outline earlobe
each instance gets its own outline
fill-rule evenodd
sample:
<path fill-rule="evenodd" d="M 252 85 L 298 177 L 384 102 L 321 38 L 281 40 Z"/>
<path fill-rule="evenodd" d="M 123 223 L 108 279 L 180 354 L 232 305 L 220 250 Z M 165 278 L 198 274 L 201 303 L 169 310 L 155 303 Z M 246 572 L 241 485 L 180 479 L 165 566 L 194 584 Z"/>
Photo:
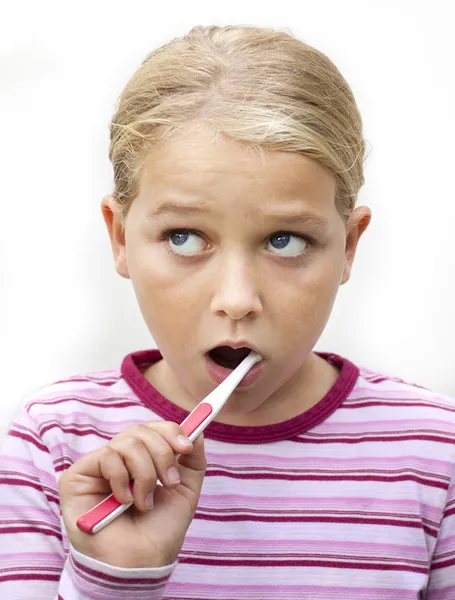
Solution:
<path fill-rule="evenodd" d="M 342 285 L 350 279 L 352 267 L 356 252 L 358 243 L 360 238 L 368 226 L 371 220 L 371 210 L 367 207 L 359 207 L 351 213 L 348 223 L 346 239 L 345 254 L 345 262 L 342 279 L 340 285 Z"/>
<path fill-rule="evenodd" d="M 341 285 L 345 284 L 350 278 L 351 274 L 351 266 L 346 260 L 345 263 L 343 272 L 343 275 L 340 284 Z"/>
<path fill-rule="evenodd" d="M 101 203 L 101 208 L 103 216 L 109 235 L 117 273 L 123 277 L 128 279 L 130 278 L 126 260 L 126 254 L 125 231 L 121 216 L 121 211 L 119 206 L 113 196 L 105 196 Z"/>

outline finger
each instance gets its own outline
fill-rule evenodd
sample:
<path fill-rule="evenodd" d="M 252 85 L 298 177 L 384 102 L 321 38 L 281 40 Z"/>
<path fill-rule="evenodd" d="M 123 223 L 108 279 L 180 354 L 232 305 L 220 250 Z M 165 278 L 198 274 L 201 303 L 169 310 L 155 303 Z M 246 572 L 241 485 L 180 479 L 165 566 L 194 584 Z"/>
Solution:
<path fill-rule="evenodd" d="M 193 445 L 180 426 L 172 422 L 150 422 L 132 426 L 119 434 L 114 438 L 113 443 L 117 439 L 121 440 L 130 436 L 140 439 L 147 448 L 154 461 L 158 476 L 164 486 L 174 486 L 178 484 L 180 479 L 178 466 L 176 461 L 175 454 L 186 454 L 192 451 Z"/>
<path fill-rule="evenodd" d="M 147 422 L 134 427 L 154 431 L 162 436 L 167 442 L 176 454 L 187 454 L 191 451 L 193 446 L 192 443 L 181 427 L 176 423 L 167 421 L 169 422 Z"/>
<path fill-rule="evenodd" d="M 194 493 L 199 493 L 200 491 L 207 467 L 207 462 L 204 449 L 204 437 L 202 432 L 193 443 L 193 449 L 190 454 L 182 455 L 179 459 L 181 482 L 184 486 L 190 488 Z"/>
<path fill-rule="evenodd" d="M 153 493 L 157 483 L 157 471 L 154 464 L 154 458 L 150 453 L 148 449 L 140 439 L 136 437 L 119 439 L 109 444 L 121 455 L 129 475 L 126 485 L 128 486 L 129 479 L 134 480 L 133 491 L 134 503 L 137 508 L 142 511 L 147 510 L 153 506 Z M 172 451 L 168 450 L 171 455 L 173 455 Z"/>
<path fill-rule="evenodd" d="M 180 475 L 174 450 L 160 433 L 151 429 L 143 427 L 139 434 L 142 442 L 153 460 L 157 475 L 164 487 L 174 487 L 180 483 Z"/>
<path fill-rule="evenodd" d="M 101 474 L 110 484 L 111 490 L 118 502 L 124 504 L 130 502 L 133 498 L 129 486 L 130 475 L 128 468 L 124 461 L 117 451 L 109 446 L 106 446 L 104 454 L 100 457 L 100 468 Z"/>

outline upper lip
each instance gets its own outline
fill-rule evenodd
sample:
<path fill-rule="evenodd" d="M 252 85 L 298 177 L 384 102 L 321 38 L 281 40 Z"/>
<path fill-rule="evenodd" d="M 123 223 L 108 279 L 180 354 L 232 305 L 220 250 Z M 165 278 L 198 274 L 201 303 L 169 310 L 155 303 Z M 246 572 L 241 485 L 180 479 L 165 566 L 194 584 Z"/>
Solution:
<path fill-rule="evenodd" d="M 245 347 L 249 348 L 257 353 L 263 358 L 263 355 L 253 343 L 252 345 L 249 341 L 243 340 L 232 341 L 230 340 L 224 340 L 210 347 L 207 352 L 209 352 L 215 348 L 221 346 L 228 346 L 235 349 Z"/>

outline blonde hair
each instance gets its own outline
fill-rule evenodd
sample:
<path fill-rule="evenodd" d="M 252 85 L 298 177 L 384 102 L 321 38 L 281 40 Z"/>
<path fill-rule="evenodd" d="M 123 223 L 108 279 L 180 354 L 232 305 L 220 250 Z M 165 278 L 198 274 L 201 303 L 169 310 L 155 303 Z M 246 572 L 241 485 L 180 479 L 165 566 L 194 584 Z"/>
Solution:
<path fill-rule="evenodd" d="M 128 82 L 120 96 L 116 112 L 110 125 L 110 144 L 109 155 L 114 171 L 115 196 L 125 219 L 132 202 L 139 192 L 139 177 L 150 150 L 191 123 L 202 122 L 217 134 L 222 134 L 258 149 L 296 152 L 317 160 L 333 174 L 336 184 L 336 206 L 345 221 L 355 205 L 358 193 L 364 182 L 363 168 L 365 145 L 362 133 L 362 120 L 351 89 L 337 68 L 325 54 L 287 33 L 271 29 L 241 26 L 198 26 L 182 37 L 176 38 L 148 55 Z"/>

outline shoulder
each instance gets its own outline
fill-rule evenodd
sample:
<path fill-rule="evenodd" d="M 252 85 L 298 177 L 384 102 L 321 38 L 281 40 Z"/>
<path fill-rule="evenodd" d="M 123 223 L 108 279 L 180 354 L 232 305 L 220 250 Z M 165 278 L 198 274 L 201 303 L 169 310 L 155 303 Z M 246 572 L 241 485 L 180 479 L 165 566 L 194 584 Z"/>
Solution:
<path fill-rule="evenodd" d="M 359 377 L 353 392 L 353 396 L 359 401 L 371 399 L 372 400 L 376 399 L 380 401 L 385 405 L 389 403 L 394 406 L 418 407 L 434 409 L 436 412 L 445 411 L 455 416 L 455 398 L 449 396 L 430 389 L 416 383 L 406 381 L 399 377 L 363 366 L 359 366 Z"/>
<path fill-rule="evenodd" d="M 102 410 L 109 408 L 124 408 L 137 405 L 139 401 L 124 380 L 119 369 L 104 369 L 106 370 L 90 371 L 71 375 L 45 385 L 23 399 L 23 405 L 31 417 L 39 421 L 47 414 L 74 414 L 78 412 L 87 413 L 95 415 Z"/>
<path fill-rule="evenodd" d="M 104 444 L 120 431 L 135 423 L 154 419 L 149 410 L 143 405 L 122 376 L 120 369 L 105 369 L 74 374 L 43 386 L 22 399 L 22 415 L 33 424 L 35 432 L 51 453 L 65 458 L 71 463 L 81 455 Z M 17 427 L 20 421 L 16 420 L 12 427 Z"/>
<path fill-rule="evenodd" d="M 399 377 L 359 365 L 359 375 L 354 387 L 346 400 L 344 407 L 351 409 L 357 409 L 366 418 L 382 419 L 380 421 L 399 421 L 402 428 L 413 428 L 420 431 L 426 430 L 445 441 L 455 444 L 455 398 L 434 391 L 416 383 L 407 382 Z"/>

